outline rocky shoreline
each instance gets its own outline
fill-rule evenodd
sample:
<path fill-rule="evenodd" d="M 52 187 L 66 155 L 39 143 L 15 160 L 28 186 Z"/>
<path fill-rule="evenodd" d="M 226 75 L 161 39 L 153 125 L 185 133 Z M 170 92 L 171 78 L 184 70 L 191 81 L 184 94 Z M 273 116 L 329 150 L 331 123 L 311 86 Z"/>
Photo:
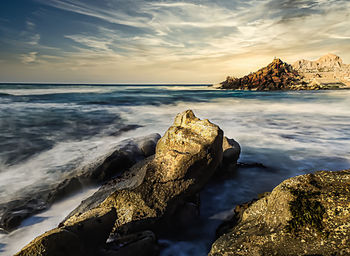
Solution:
<path fill-rule="evenodd" d="M 260 69 L 256 72 L 250 74 L 240 78 L 229 76 L 221 83 L 213 85 L 213 87 L 219 89 L 242 90 L 264 91 L 285 90 L 318 90 L 341 89 L 350 89 L 350 65 L 344 64 L 340 57 L 333 54 L 328 54 L 315 61 L 300 60 L 291 65 L 278 58 L 275 58 L 272 63 L 265 67 Z"/>
<path fill-rule="evenodd" d="M 16 255 L 66 255 L 159 255 L 159 247 L 157 237 L 162 234 L 172 232 L 180 227 L 185 228 L 192 219 L 199 215 L 199 192 L 215 176 L 222 176 L 236 168 L 241 148 L 238 143 L 225 137 L 222 130 L 216 125 L 207 120 L 200 120 L 189 110 L 176 116 L 174 123 L 161 139 L 156 134 L 144 145 L 148 154 L 143 151 L 142 157 L 129 166 L 118 169 L 120 162 L 114 162 L 114 157 L 119 155 L 112 153 L 102 160 L 98 166 L 108 167 L 103 172 L 109 175 L 96 175 L 107 181 L 95 194 L 85 200 L 62 221 L 57 228 L 47 232 L 32 241 Z M 350 171 L 322 172 L 295 177 L 284 181 L 270 193 L 263 194 L 259 200 L 236 207 L 234 215 L 220 226 L 217 232 L 218 240 L 214 242 L 209 255 L 348 255 L 348 226 L 350 215 L 348 187 L 350 179 Z M 81 177 L 91 177 L 92 170 L 101 169 L 102 168 L 86 168 Z M 123 172 L 122 176 L 115 178 L 116 173 Z M 334 250 L 341 242 L 340 251 Z M 320 246 L 316 245 L 320 240 L 324 242 Z"/>

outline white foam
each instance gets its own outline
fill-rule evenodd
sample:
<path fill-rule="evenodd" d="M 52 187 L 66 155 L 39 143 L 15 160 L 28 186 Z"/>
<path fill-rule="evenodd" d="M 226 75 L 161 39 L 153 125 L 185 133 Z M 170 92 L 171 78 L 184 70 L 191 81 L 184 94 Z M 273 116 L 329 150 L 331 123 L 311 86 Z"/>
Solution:
<path fill-rule="evenodd" d="M 74 209 L 79 205 L 82 200 L 93 194 L 96 190 L 96 188 L 91 188 L 80 193 L 70 197 L 61 202 L 54 204 L 50 209 L 46 211 L 29 218 L 25 220 L 19 228 L 11 233 L 6 235 L 0 233 L 0 243 L 5 244 L 4 248 L 0 249 L 0 255 L 5 256 L 12 255 L 16 253 L 27 244 L 34 238 L 53 228 L 57 227 L 60 222 Z"/>
<path fill-rule="evenodd" d="M 127 132 L 118 137 L 111 136 L 101 137 L 94 137 L 88 140 L 60 142 L 51 149 L 38 154 L 19 164 L 10 166 L 0 166 L 2 170 L 0 173 L 0 202 L 6 202 L 29 191 L 38 185 L 43 186 L 50 184 L 54 184 L 61 180 L 73 170 L 76 166 L 87 164 L 93 161 L 97 158 L 107 153 L 122 140 L 128 138 L 147 135 L 150 133 L 150 129 L 141 129 Z"/>
<path fill-rule="evenodd" d="M 119 90 L 121 88 L 109 86 L 98 86 L 100 87 L 84 86 L 75 87 L 63 86 L 65 87 L 53 88 L 43 88 L 21 89 L 0 89 L 0 93 L 4 93 L 17 96 L 34 95 L 60 94 L 75 93 L 101 93 L 112 92 L 116 90 Z"/>

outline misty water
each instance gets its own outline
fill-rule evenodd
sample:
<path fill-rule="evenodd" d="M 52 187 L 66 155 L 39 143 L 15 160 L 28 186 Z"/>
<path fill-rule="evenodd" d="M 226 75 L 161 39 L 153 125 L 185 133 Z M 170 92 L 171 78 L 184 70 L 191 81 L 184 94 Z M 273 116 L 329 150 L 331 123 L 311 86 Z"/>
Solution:
<path fill-rule="evenodd" d="M 128 138 L 141 136 L 156 132 L 163 134 L 172 123 L 176 114 L 187 109 L 192 109 L 198 117 L 208 119 L 222 128 L 226 136 L 237 140 L 243 149 L 239 162 L 250 163 L 261 163 L 267 168 L 240 168 L 233 177 L 214 181 L 207 185 L 201 194 L 201 216 L 188 231 L 176 236 L 159 238 L 163 249 L 161 255 L 207 255 L 215 235 L 215 229 L 237 204 L 249 201 L 260 193 L 271 190 L 286 178 L 319 170 L 338 170 L 350 168 L 350 90 L 329 91 L 257 92 L 214 90 L 204 85 L 178 86 L 165 85 L 161 86 L 59 85 L 12 85 L 1 84 L 0 89 L 0 204 L 20 197 L 31 191 L 56 183 L 62 179 L 76 167 L 92 161 L 109 150 L 120 141 Z M 39 234 L 56 226 L 84 198 L 92 193 L 94 189 L 87 190 L 56 204 L 48 210 L 24 221 L 19 229 L 9 234 L 0 234 L 0 255 L 10 255 L 14 253 Z"/>

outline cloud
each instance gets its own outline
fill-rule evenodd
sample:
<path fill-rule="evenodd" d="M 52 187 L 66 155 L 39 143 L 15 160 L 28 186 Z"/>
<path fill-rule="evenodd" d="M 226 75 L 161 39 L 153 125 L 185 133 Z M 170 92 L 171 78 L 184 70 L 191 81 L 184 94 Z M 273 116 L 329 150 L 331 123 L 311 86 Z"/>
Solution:
<path fill-rule="evenodd" d="M 119 10 L 122 4 L 126 4 L 127 6 L 128 1 L 124 1 L 124 3 L 120 3 L 121 5 L 115 4 L 113 4 L 113 1 L 107 1 L 107 4 L 105 5 L 99 2 L 97 4 L 93 2 L 87 3 L 88 1 L 83 2 L 78 0 L 75 1 L 71 0 L 62 0 L 64 1 L 56 0 L 37 0 L 40 2 L 51 6 L 59 9 L 79 14 L 96 18 L 112 23 L 138 27 L 145 27 L 150 18 L 140 16 L 136 16 L 130 15 L 126 12 L 120 11 Z"/>
<path fill-rule="evenodd" d="M 109 51 L 110 49 L 108 45 L 111 43 L 111 39 L 102 38 L 98 38 L 93 36 L 75 35 L 67 35 L 64 37 L 72 40 L 74 40 L 73 41 L 89 48 L 91 48 L 98 51 Z"/>
<path fill-rule="evenodd" d="M 27 30 L 31 30 L 35 29 L 36 26 L 34 22 L 27 20 L 26 23 Z"/>
<path fill-rule="evenodd" d="M 22 63 L 26 64 L 30 64 L 36 62 L 37 58 L 37 56 L 38 52 L 30 52 L 27 54 L 22 54 L 20 57 Z"/>
<path fill-rule="evenodd" d="M 38 45 L 41 37 L 40 38 L 40 34 L 35 34 L 31 35 L 28 37 L 29 39 L 27 43 L 30 45 Z"/>
<path fill-rule="evenodd" d="M 26 20 L 27 32 L 21 36 L 26 45 L 22 57 L 22 63 L 44 63 L 53 67 L 53 69 L 90 70 L 106 67 L 113 69 L 111 75 L 120 77 L 126 74 L 136 74 L 140 69 L 153 75 L 155 80 L 163 73 L 176 70 L 195 80 L 198 72 L 205 73 L 205 78 L 212 77 L 213 82 L 228 70 L 238 76 L 249 72 L 262 65 L 267 64 L 275 55 L 291 62 L 301 58 L 313 58 L 328 52 L 342 52 L 342 56 L 350 58 L 348 51 L 350 43 L 350 20 L 349 15 L 350 1 L 346 0 L 197 0 L 176 1 L 108 0 L 101 1 L 82 0 L 35 0 L 43 4 L 54 7 L 49 9 L 56 18 L 62 18 L 64 12 L 65 19 L 71 19 L 72 28 L 60 27 L 59 23 L 55 24 L 61 33 L 54 49 L 47 38 L 47 31 L 40 30 L 40 25 L 32 16 Z M 40 51 L 40 59 L 36 57 Z M 47 11 L 44 7 L 41 12 Z"/>

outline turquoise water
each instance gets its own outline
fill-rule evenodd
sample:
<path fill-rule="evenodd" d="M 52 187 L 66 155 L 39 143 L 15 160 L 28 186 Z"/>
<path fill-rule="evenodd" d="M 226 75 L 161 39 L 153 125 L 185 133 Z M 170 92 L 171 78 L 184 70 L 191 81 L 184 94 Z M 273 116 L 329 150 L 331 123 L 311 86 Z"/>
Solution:
<path fill-rule="evenodd" d="M 251 199 L 261 192 L 270 190 L 285 178 L 318 170 L 340 170 L 350 167 L 350 91 L 257 92 L 213 90 L 205 85 L 164 85 L 160 86 L 142 85 L 113 86 L 109 85 L 30 85 L 0 84 L 0 203 L 15 199 L 36 188 L 48 186 L 62 179 L 76 167 L 90 161 L 103 153 L 125 138 L 145 135 L 154 132 L 164 133 L 171 124 L 176 114 L 191 108 L 199 118 L 207 118 L 221 127 L 227 136 L 235 139 L 241 144 L 242 150 L 241 162 L 260 162 L 268 168 L 262 169 L 254 168 L 238 170 L 237 177 L 210 184 L 202 194 L 202 215 L 196 227 L 197 232 L 190 232 L 180 238 L 162 238 L 165 247 L 161 255 L 178 255 L 180 247 L 183 255 L 206 255 L 213 238 L 215 229 L 225 214 L 237 204 Z M 6 236 L 0 236 L 0 254 L 7 255 L 14 242 Z M 47 228 L 57 225 L 50 221 Z"/>

